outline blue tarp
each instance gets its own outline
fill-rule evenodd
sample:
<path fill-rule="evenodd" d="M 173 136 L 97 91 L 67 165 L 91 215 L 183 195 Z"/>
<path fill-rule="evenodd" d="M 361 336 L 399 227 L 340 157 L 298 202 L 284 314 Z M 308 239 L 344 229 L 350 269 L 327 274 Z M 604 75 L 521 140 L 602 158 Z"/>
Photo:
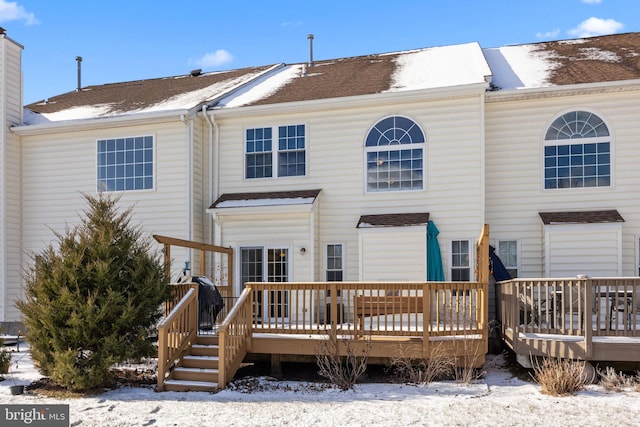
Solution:
<path fill-rule="evenodd" d="M 429 220 L 427 228 L 427 281 L 445 281 L 443 266 L 442 268 L 442 259 L 439 245 L 437 237 L 439 233 L 439 231 L 433 222 Z"/>

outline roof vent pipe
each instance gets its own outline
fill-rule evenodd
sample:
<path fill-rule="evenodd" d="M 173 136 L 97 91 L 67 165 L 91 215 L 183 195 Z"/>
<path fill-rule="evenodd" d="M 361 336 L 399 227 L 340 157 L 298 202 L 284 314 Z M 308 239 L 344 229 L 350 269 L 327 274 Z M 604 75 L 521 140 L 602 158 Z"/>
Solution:
<path fill-rule="evenodd" d="M 77 66 L 77 87 L 76 91 L 79 92 L 82 90 L 81 81 L 81 67 L 82 57 L 80 56 L 76 56 Z"/>
<path fill-rule="evenodd" d="M 313 65 L 313 43 L 314 35 L 312 34 L 308 34 L 307 38 L 309 39 L 310 56 L 309 57 L 309 67 L 312 67 Z"/>

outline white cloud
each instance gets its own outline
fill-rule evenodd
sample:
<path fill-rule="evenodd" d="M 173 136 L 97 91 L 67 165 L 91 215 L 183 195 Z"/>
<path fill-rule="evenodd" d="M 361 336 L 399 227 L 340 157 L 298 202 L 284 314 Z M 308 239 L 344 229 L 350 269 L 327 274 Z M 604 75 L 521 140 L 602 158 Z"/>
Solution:
<path fill-rule="evenodd" d="M 230 53 L 223 49 L 219 49 L 212 53 L 207 53 L 201 58 L 196 61 L 199 65 L 206 68 L 218 66 L 227 63 L 232 62 L 233 57 Z"/>
<path fill-rule="evenodd" d="M 545 32 L 540 32 L 536 33 L 536 38 L 551 39 L 555 38 L 559 35 L 560 31 L 559 29 L 554 29 L 556 30 Z"/>
<path fill-rule="evenodd" d="M 584 2 L 582 3 L 593 4 L 598 4 L 602 2 L 602 0 L 581 0 Z"/>
<path fill-rule="evenodd" d="M 621 30 L 624 26 L 623 24 L 612 19 L 604 19 L 593 17 L 591 17 L 579 24 L 578 27 L 568 31 L 569 35 L 577 37 L 589 37 L 601 35 L 611 34 Z"/>
<path fill-rule="evenodd" d="M 0 0 L 0 22 L 17 21 L 24 21 L 28 25 L 34 25 L 39 24 L 39 21 L 36 19 L 34 14 L 26 11 L 23 6 L 17 4 L 17 2 L 9 2 L 5 0 Z"/>

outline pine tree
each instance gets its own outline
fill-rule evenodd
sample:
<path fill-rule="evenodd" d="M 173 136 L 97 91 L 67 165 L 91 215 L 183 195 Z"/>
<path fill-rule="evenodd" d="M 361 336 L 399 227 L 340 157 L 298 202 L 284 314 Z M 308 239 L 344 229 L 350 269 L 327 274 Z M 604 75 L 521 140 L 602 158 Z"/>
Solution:
<path fill-rule="evenodd" d="M 85 390 L 109 384 L 112 380 L 110 369 L 113 365 L 130 359 L 153 355 L 155 350 L 152 342 L 146 338 L 161 316 L 161 305 L 170 297 L 168 282 L 160 254 L 154 250 L 151 240 L 143 237 L 141 230 L 131 224 L 132 207 L 118 213 L 117 204 L 120 198 L 101 195 L 96 196 L 84 195 L 88 205 L 79 225 L 56 235 L 57 247 L 50 245 L 40 253 L 31 256 L 33 262 L 27 270 L 25 299 L 16 304 L 22 312 L 33 359 L 43 375 L 72 390 Z"/>

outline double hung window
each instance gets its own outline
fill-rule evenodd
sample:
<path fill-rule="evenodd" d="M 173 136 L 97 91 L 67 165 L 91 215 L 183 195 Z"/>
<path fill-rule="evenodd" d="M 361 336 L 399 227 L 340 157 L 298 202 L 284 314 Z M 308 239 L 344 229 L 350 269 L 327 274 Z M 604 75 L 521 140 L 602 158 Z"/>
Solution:
<path fill-rule="evenodd" d="M 451 243 L 451 281 L 470 281 L 471 277 L 471 240 L 453 240 Z"/>
<path fill-rule="evenodd" d="M 272 178 L 275 170 L 278 177 L 299 176 L 306 176 L 306 132 L 305 125 L 291 125 L 284 126 L 246 129 L 245 138 L 245 179 L 264 178 Z M 277 139 L 274 143 L 274 135 L 277 135 Z"/>

